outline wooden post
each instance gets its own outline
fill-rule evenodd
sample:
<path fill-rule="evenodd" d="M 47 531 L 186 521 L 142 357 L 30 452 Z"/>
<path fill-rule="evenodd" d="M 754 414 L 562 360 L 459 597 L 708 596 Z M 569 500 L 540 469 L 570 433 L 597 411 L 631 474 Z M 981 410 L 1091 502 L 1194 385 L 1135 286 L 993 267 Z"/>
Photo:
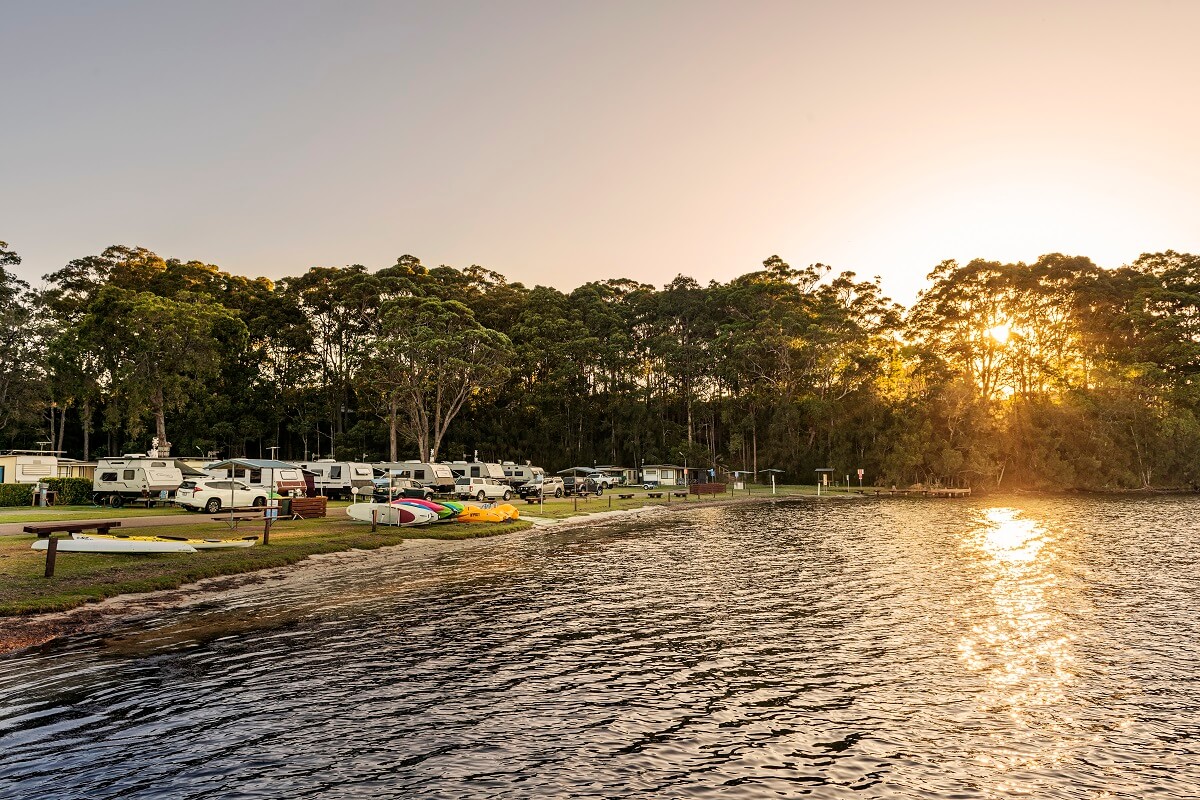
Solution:
<path fill-rule="evenodd" d="M 612 495 L 610 494 L 608 498 L 608 507 L 611 511 L 612 505 Z"/>
<path fill-rule="evenodd" d="M 45 578 L 51 578 L 54 574 L 58 539 L 51 533 L 48 540 L 45 570 Z"/>
<path fill-rule="evenodd" d="M 373 533 L 377 532 L 378 516 L 378 509 L 372 509 L 372 525 L 371 530 Z"/>
<path fill-rule="evenodd" d="M 263 542 L 264 546 L 269 545 L 269 536 L 272 518 L 264 514 L 264 521 Z"/>
<path fill-rule="evenodd" d="M 573 507 L 576 512 L 578 509 L 578 493 L 577 491 L 572 495 L 573 499 Z"/>

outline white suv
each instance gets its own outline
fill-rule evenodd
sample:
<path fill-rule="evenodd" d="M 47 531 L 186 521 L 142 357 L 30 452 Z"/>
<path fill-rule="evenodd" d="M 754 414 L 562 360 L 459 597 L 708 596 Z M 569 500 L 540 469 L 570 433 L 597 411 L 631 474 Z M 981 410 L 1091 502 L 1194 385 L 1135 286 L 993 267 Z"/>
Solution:
<path fill-rule="evenodd" d="M 268 494 L 265 488 L 249 486 L 236 480 L 207 479 L 207 480 L 184 481 L 177 490 L 175 500 L 178 505 L 190 510 L 203 510 L 211 514 L 219 512 L 221 508 L 250 506 L 261 507 L 266 506 Z"/>
<path fill-rule="evenodd" d="M 461 477 L 456 480 L 455 494 L 459 497 L 465 499 L 473 498 L 481 502 L 500 499 L 506 501 L 510 499 L 512 495 L 511 488 L 507 485 L 489 478 L 477 477 Z"/>

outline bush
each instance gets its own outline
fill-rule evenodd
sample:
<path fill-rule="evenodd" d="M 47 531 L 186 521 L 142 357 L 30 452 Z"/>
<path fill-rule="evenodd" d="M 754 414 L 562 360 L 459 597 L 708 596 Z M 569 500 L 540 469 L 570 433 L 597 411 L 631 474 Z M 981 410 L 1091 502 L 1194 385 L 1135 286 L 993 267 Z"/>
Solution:
<path fill-rule="evenodd" d="M 81 478 L 50 478 L 42 481 L 48 488 L 56 493 L 56 505 L 85 505 L 91 503 L 93 485 L 91 479 Z"/>
<path fill-rule="evenodd" d="M 30 506 L 32 501 L 32 496 L 33 484 L 0 484 L 0 507 L 13 506 Z"/>

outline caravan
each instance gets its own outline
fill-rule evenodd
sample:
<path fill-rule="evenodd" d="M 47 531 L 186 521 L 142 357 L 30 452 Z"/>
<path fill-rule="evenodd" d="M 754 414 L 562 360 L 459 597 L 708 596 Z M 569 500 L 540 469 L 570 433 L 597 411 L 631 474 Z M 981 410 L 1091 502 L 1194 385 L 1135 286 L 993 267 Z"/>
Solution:
<path fill-rule="evenodd" d="M 540 481 L 545 475 L 544 469 L 530 464 L 519 465 L 512 462 L 503 462 L 501 465 L 504 475 L 503 481 L 514 487 L 519 487 L 527 483 Z"/>
<path fill-rule="evenodd" d="M 449 466 L 436 463 L 414 461 L 386 462 L 376 465 L 378 469 L 383 470 L 386 475 L 408 478 L 422 485 L 431 488 L 435 493 L 442 494 L 452 493 L 455 489 L 455 476 Z"/>
<path fill-rule="evenodd" d="M 315 461 L 302 463 L 297 466 L 314 474 L 314 487 L 317 493 L 333 499 L 349 499 L 356 493 L 370 496 L 372 494 L 374 473 L 370 464 L 355 462 L 339 462 L 329 458 Z"/>
<path fill-rule="evenodd" d="M 506 476 L 502 465 L 494 463 L 480 462 L 454 461 L 452 462 L 442 462 L 450 468 L 456 477 L 462 477 L 475 478 L 479 477 L 490 478 L 499 482 L 505 482 Z"/>
<path fill-rule="evenodd" d="M 58 467 L 58 457 L 56 452 L 24 450 L 14 450 L 0 454 L 0 483 L 36 483 L 45 478 L 57 477 Z"/>
<path fill-rule="evenodd" d="M 98 461 L 93 481 L 93 502 L 98 505 L 108 505 L 116 509 L 128 502 L 143 502 L 149 507 L 158 502 L 166 503 L 170 501 L 183 481 L 183 474 L 172 459 L 155 458 L 133 453 L 120 458 L 105 458 Z"/>

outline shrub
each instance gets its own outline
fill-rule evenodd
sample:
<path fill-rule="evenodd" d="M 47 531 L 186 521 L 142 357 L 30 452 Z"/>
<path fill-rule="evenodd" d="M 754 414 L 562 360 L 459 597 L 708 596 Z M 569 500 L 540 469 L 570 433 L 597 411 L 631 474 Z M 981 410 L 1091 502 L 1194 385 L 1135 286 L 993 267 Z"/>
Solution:
<path fill-rule="evenodd" d="M 31 506 L 33 486 L 32 484 L 0 484 L 0 507 L 11 506 Z"/>
<path fill-rule="evenodd" d="M 56 492 L 56 505 L 85 505 L 91 503 L 92 489 L 92 480 L 84 478 L 52 478 L 44 480 L 50 490 Z"/>

